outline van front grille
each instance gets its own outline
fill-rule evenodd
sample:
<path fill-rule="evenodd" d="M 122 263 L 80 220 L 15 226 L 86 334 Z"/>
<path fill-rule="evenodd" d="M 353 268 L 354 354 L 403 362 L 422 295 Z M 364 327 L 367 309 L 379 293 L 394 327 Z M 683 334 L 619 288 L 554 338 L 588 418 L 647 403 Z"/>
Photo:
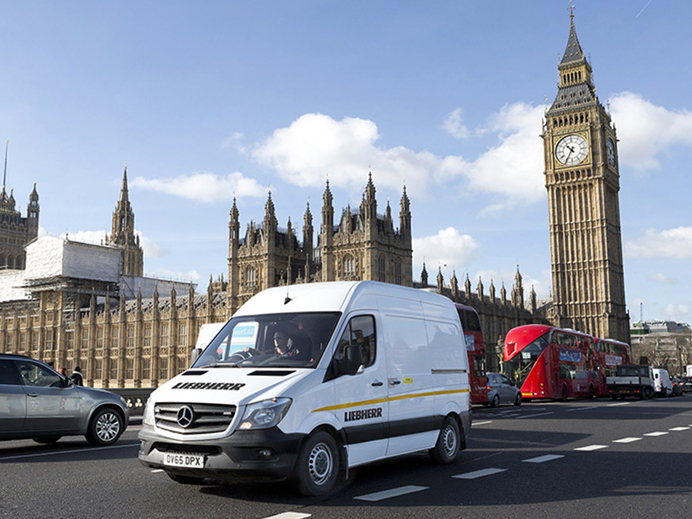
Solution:
<path fill-rule="evenodd" d="M 172 403 L 157 403 L 154 409 L 156 426 L 167 431 L 183 434 L 204 434 L 222 432 L 228 428 L 236 412 L 236 406 L 231 405 Z"/>

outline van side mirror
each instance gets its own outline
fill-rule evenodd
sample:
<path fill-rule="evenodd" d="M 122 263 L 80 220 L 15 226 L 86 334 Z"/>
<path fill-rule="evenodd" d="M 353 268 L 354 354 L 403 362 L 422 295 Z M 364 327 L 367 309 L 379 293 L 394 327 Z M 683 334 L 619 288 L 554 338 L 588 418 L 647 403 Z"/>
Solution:
<path fill-rule="evenodd" d="M 344 350 L 344 356 L 342 368 L 343 373 L 347 375 L 355 375 L 362 364 L 362 356 L 360 347 L 357 345 L 347 345 Z"/>
<path fill-rule="evenodd" d="M 198 359 L 201 355 L 202 351 L 200 348 L 194 348 L 191 353 L 190 367 L 191 366 L 198 360 Z"/>

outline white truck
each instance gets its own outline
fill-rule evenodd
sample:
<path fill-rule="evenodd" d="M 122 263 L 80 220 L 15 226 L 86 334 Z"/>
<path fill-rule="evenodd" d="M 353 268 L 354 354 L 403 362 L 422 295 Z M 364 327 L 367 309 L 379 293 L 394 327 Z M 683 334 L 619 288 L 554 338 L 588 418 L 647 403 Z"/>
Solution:
<path fill-rule="evenodd" d="M 176 483 L 198 483 L 207 478 L 222 480 L 236 476 L 294 478 L 301 493 L 314 496 L 329 493 L 349 469 L 379 460 L 427 450 L 435 462 L 451 464 L 466 445 L 471 426 L 469 369 L 463 329 L 455 307 L 448 298 L 420 290 L 370 281 L 302 284 L 268 289 L 248 300 L 204 349 L 195 353 L 191 367 L 153 392 L 145 408 L 140 439 L 139 459 L 145 466 L 164 470 Z"/>
<path fill-rule="evenodd" d="M 623 399 L 628 396 L 634 396 L 642 399 L 647 398 L 652 399 L 655 393 L 654 376 L 652 369 L 649 365 L 620 365 L 616 367 L 616 376 L 605 377 L 609 393 L 614 401 L 619 397 Z"/>

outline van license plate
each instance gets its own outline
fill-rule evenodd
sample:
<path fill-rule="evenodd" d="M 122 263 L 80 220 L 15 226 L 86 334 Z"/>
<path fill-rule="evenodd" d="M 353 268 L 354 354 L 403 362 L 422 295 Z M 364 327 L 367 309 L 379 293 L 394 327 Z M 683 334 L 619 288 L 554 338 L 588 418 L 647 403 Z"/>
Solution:
<path fill-rule="evenodd" d="M 201 455 L 177 453 L 164 453 L 163 464 L 167 466 L 171 466 L 191 468 L 204 468 L 205 456 Z"/>

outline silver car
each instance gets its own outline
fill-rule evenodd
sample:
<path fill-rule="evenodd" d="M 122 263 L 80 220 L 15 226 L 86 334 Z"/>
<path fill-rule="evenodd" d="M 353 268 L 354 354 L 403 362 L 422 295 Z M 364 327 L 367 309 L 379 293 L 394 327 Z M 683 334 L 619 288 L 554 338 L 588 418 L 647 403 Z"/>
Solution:
<path fill-rule="evenodd" d="M 521 405 L 522 399 L 521 392 L 504 374 L 487 372 L 486 374 L 488 379 L 487 390 L 488 399 L 486 405 L 497 407 L 501 404 L 505 403 L 517 405 Z"/>
<path fill-rule="evenodd" d="M 89 443 L 102 446 L 115 443 L 124 431 L 129 420 L 129 410 L 124 399 L 118 395 L 99 389 L 74 385 L 70 379 L 60 374 L 44 363 L 25 356 L 12 354 L 0 354 L 0 440 L 9 440 L 30 438 L 40 443 L 53 443 L 67 435 L 84 435 Z"/>

